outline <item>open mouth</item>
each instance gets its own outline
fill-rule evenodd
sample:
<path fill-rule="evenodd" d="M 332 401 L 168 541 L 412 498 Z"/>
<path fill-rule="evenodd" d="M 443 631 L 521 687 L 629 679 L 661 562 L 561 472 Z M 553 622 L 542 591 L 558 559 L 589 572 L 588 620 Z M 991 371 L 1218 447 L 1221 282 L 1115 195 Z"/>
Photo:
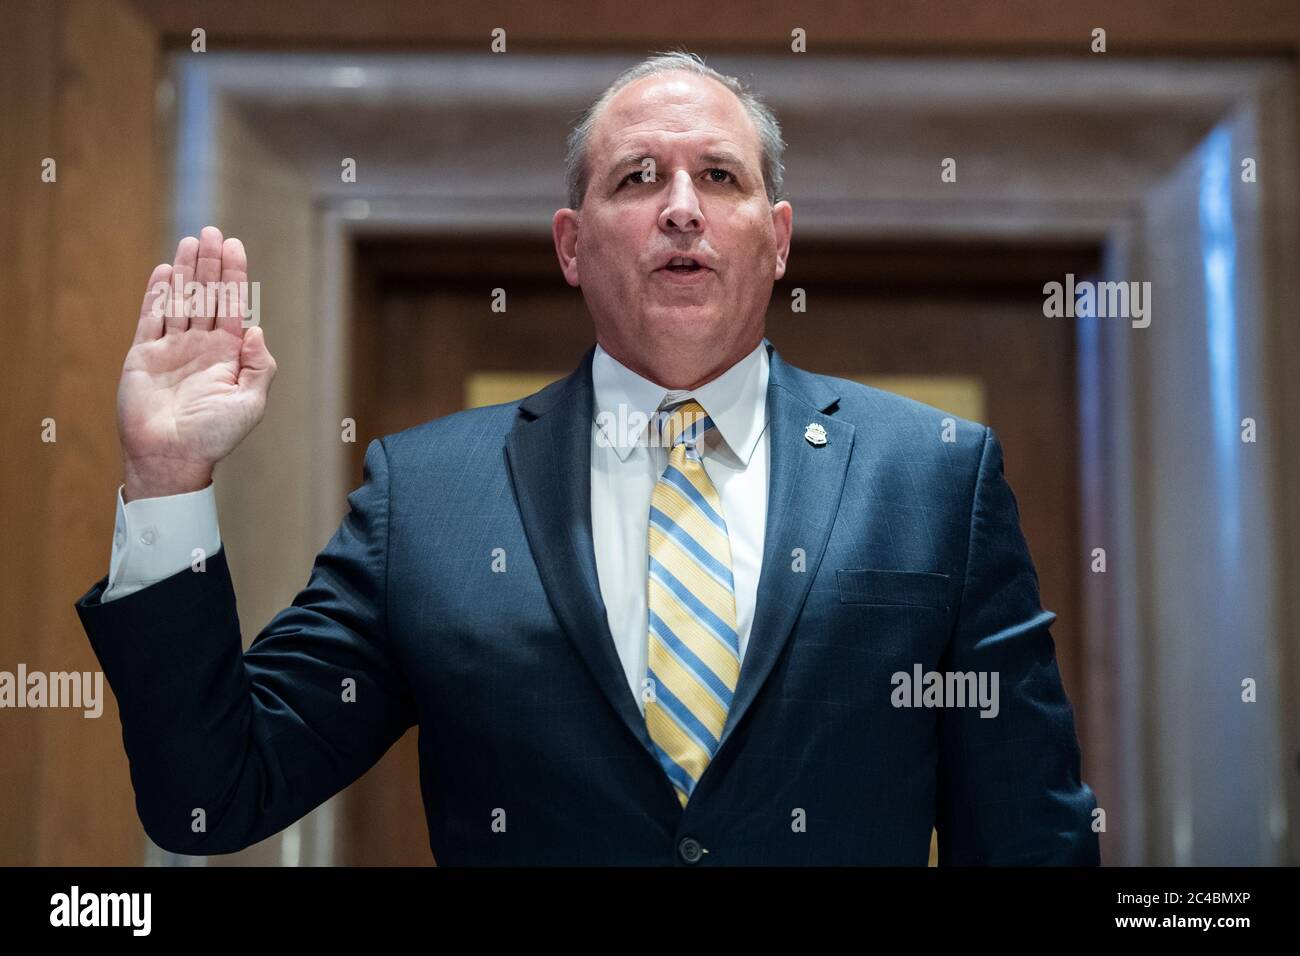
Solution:
<path fill-rule="evenodd" d="M 707 268 L 694 259 L 687 257 L 677 257 L 672 260 L 666 266 L 661 267 L 661 271 L 666 271 L 674 273 L 683 274 L 698 272 Z"/>

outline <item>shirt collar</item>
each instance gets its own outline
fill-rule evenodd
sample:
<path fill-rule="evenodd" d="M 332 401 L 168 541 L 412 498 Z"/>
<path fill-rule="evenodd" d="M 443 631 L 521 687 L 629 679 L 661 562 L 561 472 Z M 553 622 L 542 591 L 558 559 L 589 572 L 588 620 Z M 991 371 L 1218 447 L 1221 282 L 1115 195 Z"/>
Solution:
<path fill-rule="evenodd" d="M 742 464 L 747 465 L 767 424 L 766 396 L 769 371 L 767 344 L 763 339 L 756 348 L 713 380 L 693 390 L 669 390 L 627 368 L 597 344 L 592 361 L 592 376 L 597 424 L 622 461 L 626 461 L 632 447 L 641 441 L 650 417 L 664 404 L 673 404 L 693 397 L 710 416 L 722 441 Z M 625 433 L 625 442 L 616 440 L 620 430 Z"/>

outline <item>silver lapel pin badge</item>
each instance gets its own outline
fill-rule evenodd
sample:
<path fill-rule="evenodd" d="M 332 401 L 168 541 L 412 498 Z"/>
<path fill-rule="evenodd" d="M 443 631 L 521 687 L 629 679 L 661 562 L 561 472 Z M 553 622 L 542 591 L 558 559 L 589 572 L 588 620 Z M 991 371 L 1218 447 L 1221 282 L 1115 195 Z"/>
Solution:
<path fill-rule="evenodd" d="M 827 444 L 827 434 L 825 429 L 820 423 L 810 423 L 806 428 L 804 436 L 809 443 L 815 446 L 821 446 Z"/>

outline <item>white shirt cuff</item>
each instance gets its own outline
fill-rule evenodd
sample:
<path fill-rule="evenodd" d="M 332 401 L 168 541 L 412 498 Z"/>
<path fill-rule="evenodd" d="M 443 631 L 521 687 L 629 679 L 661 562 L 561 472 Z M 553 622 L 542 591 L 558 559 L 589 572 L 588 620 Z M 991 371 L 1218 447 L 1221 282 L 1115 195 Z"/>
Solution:
<path fill-rule="evenodd" d="M 137 499 L 125 504 L 122 496 L 123 484 L 118 487 L 115 527 L 107 586 L 100 600 L 104 603 L 125 596 L 191 567 L 197 559 L 210 557 L 221 547 L 215 500 L 214 486 L 211 481 L 205 488 L 193 492 L 161 497 Z"/>

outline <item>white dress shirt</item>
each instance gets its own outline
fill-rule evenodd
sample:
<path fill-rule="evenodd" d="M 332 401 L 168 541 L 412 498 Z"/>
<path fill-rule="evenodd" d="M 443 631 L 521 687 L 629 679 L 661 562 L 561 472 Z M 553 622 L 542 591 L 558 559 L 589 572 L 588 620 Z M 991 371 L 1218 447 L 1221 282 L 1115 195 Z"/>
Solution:
<path fill-rule="evenodd" d="M 195 561 L 194 548 L 202 548 L 204 556 L 210 556 L 221 548 L 213 483 L 195 492 L 160 497 L 136 499 L 124 505 L 122 494 L 125 485 L 118 485 L 115 527 L 107 586 L 100 599 L 104 603 L 123 597 L 188 568 Z"/>
<path fill-rule="evenodd" d="M 657 409 L 694 397 L 716 425 L 704 436 L 703 465 L 721 500 L 731 548 L 740 657 L 743 662 L 753 619 L 765 535 L 769 462 L 766 397 L 769 359 L 764 342 L 716 379 L 690 391 L 669 390 L 631 371 L 597 345 L 592 364 L 595 414 L 591 450 L 591 501 L 593 540 L 600 588 L 614 642 L 639 708 L 645 713 L 641 686 L 648 667 L 648 532 L 650 503 L 655 485 L 667 466 L 669 449 L 647 441 L 649 419 Z"/>
<path fill-rule="evenodd" d="M 592 363 L 594 402 L 591 447 L 591 506 L 594 550 L 600 586 L 613 638 L 635 700 L 644 714 L 641 686 L 647 670 L 648 642 L 647 585 L 649 507 L 654 487 L 667 465 L 669 450 L 647 441 L 649 419 L 657 409 L 694 397 L 716 425 L 704 438 L 703 465 L 721 499 L 731 547 L 740 655 L 743 662 L 752 625 L 765 536 L 770 458 L 766 398 L 770 360 L 763 342 L 750 353 L 711 382 L 689 391 L 668 390 L 626 368 L 597 344 Z M 118 488 L 116 523 L 104 603 L 123 597 L 190 567 L 196 546 L 210 557 L 221 545 L 212 483 L 196 492 L 122 502 L 122 485 Z"/>

